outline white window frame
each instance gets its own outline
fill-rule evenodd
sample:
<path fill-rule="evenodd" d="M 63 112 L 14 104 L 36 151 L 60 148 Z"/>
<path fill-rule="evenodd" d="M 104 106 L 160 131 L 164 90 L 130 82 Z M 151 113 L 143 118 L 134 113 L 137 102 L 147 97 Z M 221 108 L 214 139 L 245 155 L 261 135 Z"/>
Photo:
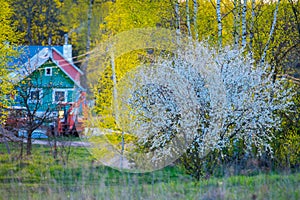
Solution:
<path fill-rule="evenodd" d="M 69 91 L 72 92 L 72 96 L 71 99 L 73 100 L 73 97 L 75 89 L 69 89 L 71 88 L 67 89 L 68 93 Z M 71 102 L 67 102 L 72 104 L 75 103 L 75 101 L 69 101 Z"/>
<path fill-rule="evenodd" d="M 45 76 L 52 76 L 52 69 L 53 71 L 52 67 L 46 67 L 45 70 Z M 47 70 L 50 69 L 50 74 L 47 74 Z"/>
<path fill-rule="evenodd" d="M 53 89 L 52 98 L 52 102 L 55 103 L 67 103 L 67 99 L 68 91 L 67 89 Z M 64 92 L 64 99 L 65 97 L 64 101 L 55 101 L 55 93 L 58 92 Z"/>
<path fill-rule="evenodd" d="M 43 89 L 39 88 L 33 88 L 28 91 L 29 93 L 28 103 L 37 103 L 37 102 L 41 104 L 43 99 Z M 39 98 L 36 100 L 31 99 L 31 92 L 37 92 L 35 91 L 39 91 Z"/>

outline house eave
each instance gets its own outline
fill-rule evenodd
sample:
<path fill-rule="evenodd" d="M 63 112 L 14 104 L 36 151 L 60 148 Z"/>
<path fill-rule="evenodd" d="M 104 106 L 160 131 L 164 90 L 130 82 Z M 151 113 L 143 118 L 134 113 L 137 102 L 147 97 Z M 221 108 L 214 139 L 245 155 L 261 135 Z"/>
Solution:
<path fill-rule="evenodd" d="M 55 64 L 69 77 L 74 83 L 79 89 L 80 87 L 80 90 L 85 91 L 85 89 L 76 81 L 62 68 L 58 62 L 57 62 L 52 58 L 51 57 L 51 61 Z"/>
<path fill-rule="evenodd" d="M 67 61 L 70 65 L 73 65 L 71 66 L 75 68 L 73 69 L 76 69 L 82 76 L 84 74 L 80 69 L 71 62 L 66 59 L 65 59 L 64 54 L 63 56 L 56 48 L 52 47 L 52 49 L 56 51 L 60 56 L 64 58 L 66 62 Z"/>

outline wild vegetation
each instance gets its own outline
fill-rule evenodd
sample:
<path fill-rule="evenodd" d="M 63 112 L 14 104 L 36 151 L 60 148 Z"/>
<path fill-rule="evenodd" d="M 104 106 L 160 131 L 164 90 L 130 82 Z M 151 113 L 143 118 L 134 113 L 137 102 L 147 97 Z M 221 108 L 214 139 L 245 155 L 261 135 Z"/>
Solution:
<path fill-rule="evenodd" d="M 58 159 L 54 160 L 49 147 L 34 145 L 33 151 L 33 155 L 22 160 L 15 159 L 18 154 L 18 145 L 12 144 L 12 151 L 10 155 L 6 153 L 6 148 L 2 142 L 0 145 L 0 159 L 1 167 L 0 169 L 1 195 L 0 199 L 70 199 L 117 199 L 121 198 L 126 199 L 223 199 L 294 199 L 299 199 L 299 186 L 300 178 L 299 173 L 289 172 L 278 172 L 274 171 L 267 173 L 254 172 L 250 175 L 243 174 L 232 176 L 228 173 L 233 173 L 233 169 L 226 170 L 226 174 L 211 177 L 207 177 L 199 182 L 187 175 L 180 165 L 170 166 L 160 170 L 148 173 L 130 173 L 122 172 L 104 166 L 93 158 L 86 148 L 71 147 L 68 151 L 68 159 L 67 163 L 63 164 L 66 154 L 61 154 L 65 149 L 59 149 L 59 154 Z M 214 170 L 222 170 L 223 166 L 219 166 Z"/>

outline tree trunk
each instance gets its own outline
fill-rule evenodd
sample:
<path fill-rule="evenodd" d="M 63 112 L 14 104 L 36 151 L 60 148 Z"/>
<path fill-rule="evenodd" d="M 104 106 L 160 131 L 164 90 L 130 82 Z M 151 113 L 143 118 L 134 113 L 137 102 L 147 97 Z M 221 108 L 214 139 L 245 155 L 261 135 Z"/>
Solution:
<path fill-rule="evenodd" d="M 221 10 L 221 0 L 217 0 L 216 11 L 217 16 L 218 30 L 218 42 L 220 49 L 222 46 L 222 25 Z"/>
<path fill-rule="evenodd" d="M 48 25 L 48 31 L 47 35 L 48 39 L 48 45 L 51 46 L 52 44 L 52 31 L 54 27 L 50 26 L 52 25 L 51 18 L 52 13 L 51 12 L 52 7 L 51 7 L 54 2 L 50 2 L 47 7 L 46 12 L 46 22 Z"/>
<path fill-rule="evenodd" d="M 30 131 L 32 130 L 28 131 L 27 139 L 26 152 L 27 155 L 31 155 L 32 145 L 32 131 Z"/>
<path fill-rule="evenodd" d="M 249 45 L 249 49 L 251 58 L 253 58 L 253 46 L 254 32 L 254 28 L 255 12 L 255 4 L 256 4 L 255 0 L 252 0 L 251 5 L 251 19 L 250 30 Z"/>
<path fill-rule="evenodd" d="M 277 15 L 279 7 L 280 1 L 281 0 L 278 0 L 274 13 L 272 25 L 270 30 L 269 37 L 264 49 L 260 60 L 260 64 L 261 66 L 264 65 L 265 59 L 270 42 L 273 37 L 273 35 L 275 28 L 277 20 Z"/>
<path fill-rule="evenodd" d="M 247 40 L 247 23 L 246 19 L 247 9 L 247 0 L 244 0 L 243 3 L 242 18 L 242 48 L 245 48 L 247 43 L 246 38 Z"/>
<path fill-rule="evenodd" d="M 300 23 L 298 19 L 298 17 L 299 11 L 298 13 L 297 8 L 294 4 L 293 0 L 289 0 L 290 3 L 292 7 L 293 12 L 295 19 L 296 24 L 297 22 L 297 29 L 299 38 L 300 40 Z M 297 3 L 298 6 L 299 2 L 299 0 Z"/>
<path fill-rule="evenodd" d="M 6 139 L 5 137 L 4 139 L 4 141 L 8 154 L 12 153 L 10 151 L 10 149 L 9 145 Z"/>
<path fill-rule="evenodd" d="M 23 155 L 23 151 L 24 147 L 23 142 L 23 137 L 20 143 L 20 152 L 19 157 L 22 161 Z"/>
<path fill-rule="evenodd" d="M 179 8 L 179 4 L 177 0 L 175 0 L 175 14 L 176 28 L 176 33 L 179 34 L 180 34 L 180 17 Z"/>
<path fill-rule="evenodd" d="M 88 91 L 87 79 L 87 75 L 86 71 L 87 69 L 90 56 L 89 50 L 90 52 L 91 38 L 91 22 L 92 18 L 93 2 L 94 2 L 93 0 L 89 0 L 88 16 L 87 23 L 87 29 L 86 52 L 86 56 L 84 64 L 82 66 L 82 70 L 84 73 L 83 77 L 82 75 L 82 80 L 81 82 L 83 87 L 87 89 Z"/>
<path fill-rule="evenodd" d="M 237 49 L 238 49 L 239 39 L 239 27 L 238 29 L 239 22 L 238 24 L 239 20 L 239 8 L 238 10 L 239 4 L 239 0 L 234 0 L 234 8 L 233 12 L 234 16 L 234 25 L 233 29 L 234 28 L 233 32 L 234 44 L 234 48 Z"/>
<path fill-rule="evenodd" d="M 197 0 L 193 0 L 193 5 L 194 3 L 193 10 L 193 20 L 194 24 L 195 40 L 197 41 L 199 40 L 198 27 L 197 20 L 198 8 L 198 4 Z"/>
<path fill-rule="evenodd" d="M 57 159 L 57 129 L 53 126 L 51 126 L 50 129 L 50 134 L 48 134 L 52 136 L 54 141 L 53 142 L 53 158 L 56 159 Z M 49 139 L 49 144 L 51 144 L 50 141 Z"/>
<path fill-rule="evenodd" d="M 186 16 L 187 26 L 188 32 L 188 36 L 191 37 L 191 30 L 190 19 L 189 4 L 189 0 L 186 0 Z"/>
<path fill-rule="evenodd" d="M 87 52 L 86 59 L 86 63 L 87 63 L 90 56 L 89 55 L 91 40 L 91 26 L 92 14 L 93 4 L 93 0 L 90 0 L 89 3 L 88 15 L 87 26 L 87 36 L 86 51 Z M 87 66 L 88 65 L 84 66 L 87 67 Z M 85 68 L 84 70 L 86 70 Z"/>
<path fill-rule="evenodd" d="M 30 16 L 32 15 L 28 14 L 32 12 L 32 8 L 30 6 L 28 9 L 27 18 L 26 16 L 27 25 L 27 29 L 26 36 L 29 43 L 29 45 L 33 45 L 32 37 L 31 28 L 32 17 Z"/>
<path fill-rule="evenodd" d="M 181 34 L 180 25 L 180 16 L 179 5 L 178 0 L 175 0 L 175 22 L 176 22 L 175 24 L 176 28 L 175 26 L 176 34 L 176 41 L 178 45 L 180 42 L 180 32 Z"/>
<path fill-rule="evenodd" d="M 118 104 L 117 99 L 118 101 L 117 85 L 117 80 L 115 66 L 114 53 L 112 49 L 111 51 L 111 63 L 112 71 L 113 87 L 113 102 L 114 112 L 115 120 L 118 125 L 119 121 L 119 117 Z"/>

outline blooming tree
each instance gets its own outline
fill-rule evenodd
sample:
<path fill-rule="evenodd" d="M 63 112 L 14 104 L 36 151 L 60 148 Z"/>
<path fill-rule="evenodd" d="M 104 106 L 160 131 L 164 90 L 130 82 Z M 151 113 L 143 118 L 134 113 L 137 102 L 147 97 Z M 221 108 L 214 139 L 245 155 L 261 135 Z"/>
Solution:
<path fill-rule="evenodd" d="M 212 150 L 228 147 L 232 141 L 242 141 L 245 146 L 245 151 L 249 151 L 254 147 L 258 148 L 258 153 L 265 151 L 273 152 L 269 144 L 272 137 L 272 132 L 280 127 L 280 118 L 276 115 L 276 111 L 288 109 L 291 103 L 292 92 L 284 88 L 284 79 L 274 79 L 270 66 L 266 64 L 257 67 L 248 55 L 241 51 L 235 50 L 229 47 L 218 51 L 201 42 L 179 50 L 167 59 L 160 59 L 149 66 L 142 66 L 128 74 L 119 84 L 121 125 L 124 130 L 137 136 L 137 145 L 144 158 L 142 163 L 143 167 L 157 167 L 173 160 L 188 147 L 196 149 L 200 157 Z M 131 152 L 131 159 L 137 159 Z M 141 162 L 140 156 L 137 162 Z"/>

